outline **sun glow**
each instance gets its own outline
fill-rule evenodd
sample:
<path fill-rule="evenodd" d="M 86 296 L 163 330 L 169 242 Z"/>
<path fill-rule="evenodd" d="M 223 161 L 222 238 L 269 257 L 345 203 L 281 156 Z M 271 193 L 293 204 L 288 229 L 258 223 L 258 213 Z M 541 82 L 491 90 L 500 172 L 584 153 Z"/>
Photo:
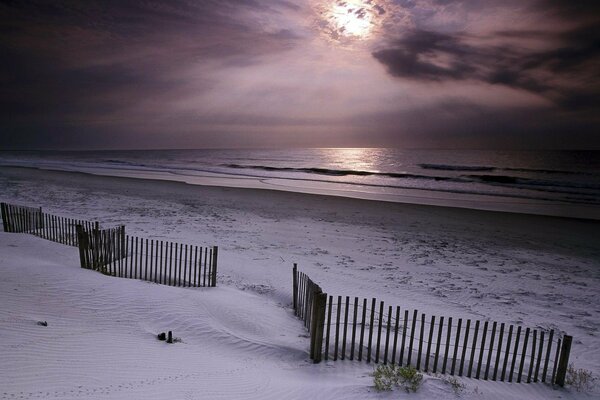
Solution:
<path fill-rule="evenodd" d="M 313 7 L 317 14 L 316 24 L 321 32 L 330 40 L 340 43 L 346 43 L 360 41 L 365 41 L 376 36 L 390 16 L 394 14 L 397 7 L 389 0 L 313 0 Z"/>
<path fill-rule="evenodd" d="M 340 34 L 346 36 L 351 36 L 359 38 L 368 37 L 373 27 L 373 16 L 370 11 L 361 6 L 362 1 L 345 1 L 343 2 L 337 2 L 333 4 L 330 14 L 332 21 L 337 29 L 336 30 Z"/>

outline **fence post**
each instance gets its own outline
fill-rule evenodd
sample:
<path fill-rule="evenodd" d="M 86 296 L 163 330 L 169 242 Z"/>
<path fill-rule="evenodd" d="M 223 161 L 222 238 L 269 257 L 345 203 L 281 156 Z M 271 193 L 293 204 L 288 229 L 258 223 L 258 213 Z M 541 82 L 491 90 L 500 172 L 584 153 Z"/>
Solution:
<path fill-rule="evenodd" d="M 310 353 L 314 363 L 321 363 L 322 355 L 323 333 L 325 316 L 327 294 L 322 292 L 318 286 L 314 293 L 312 308 L 311 335 L 311 346 Z"/>
<path fill-rule="evenodd" d="M 293 308 L 295 312 L 297 308 L 297 295 L 298 289 L 297 284 L 298 286 L 297 279 L 297 265 L 295 262 L 293 265 Z"/>
<path fill-rule="evenodd" d="M 217 266 L 218 250 L 218 246 L 214 246 L 213 249 L 213 256 L 212 275 L 212 280 L 211 285 L 212 287 L 216 287 L 217 279 Z"/>
<path fill-rule="evenodd" d="M 86 268 L 86 265 L 84 253 L 84 248 L 85 241 L 83 237 L 83 235 L 84 235 L 82 226 L 78 224 L 77 226 L 76 224 L 76 231 L 78 242 L 78 246 L 80 258 L 80 264 L 81 268 Z"/>
<path fill-rule="evenodd" d="M 560 359 L 559 357 L 557 372 L 555 380 L 555 384 L 556 384 L 562 387 L 564 386 L 566 374 L 567 371 L 570 352 L 572 340 L 572 336 L 564 335 L 562 345 L 560 352 Z"/>
<path fill-rule="evenodd" d="M 1 214 L 3 222 L 3 226 L 4 232 L 9 232 L 8 227 L 7 215 L 6 204 L 4 203 L 0 203 Z"/>

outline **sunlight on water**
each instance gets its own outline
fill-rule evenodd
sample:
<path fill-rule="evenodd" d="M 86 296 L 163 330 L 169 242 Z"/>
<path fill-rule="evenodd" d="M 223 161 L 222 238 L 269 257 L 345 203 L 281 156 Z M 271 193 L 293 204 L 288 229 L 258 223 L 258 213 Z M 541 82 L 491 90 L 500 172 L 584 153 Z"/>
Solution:
<path fill-rule="evenodd" d="M 380 149 L 370 148 L 332 148 L 330 149 L 319 149 L 321 153 L 320 155 L 332 166 L 334 166 L 339 169 L 348 170 L 359 171 L 380 172 L 377 166 L 380 165 L 379 155 Z"/>

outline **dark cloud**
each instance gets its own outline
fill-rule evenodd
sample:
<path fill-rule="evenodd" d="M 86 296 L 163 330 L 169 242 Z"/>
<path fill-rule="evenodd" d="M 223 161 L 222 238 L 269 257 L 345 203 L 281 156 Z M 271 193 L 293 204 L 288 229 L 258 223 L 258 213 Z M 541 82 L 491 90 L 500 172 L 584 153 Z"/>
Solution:
<path fill-rule="evenodd" d="M 506 31 L 496 32 L 492 36 L 523 39 L 543 37 L 554 41 L 555 45 L 551 49 L 533 50 L 522 47 L 517 43 L 512 45 L 501 44 L 489 45 L 489 37 L 480 44 L 473 44 L 473 38 L 461 33 L 453 34 L 416 30 L 407 33 L 387 48 L 374 52 L 373 56 L 388 68 L 391 75 L 408 79 L 427 81 L 468 80 L 480 81 L 491 84 L 499 84 L 528 91 L 548 97 L 560 105 L 569 108 L 597 108 L 599 104 L 600 83 L 597 79 L 597 72 L 600 65 L 600 24 L 584 26 L 558 33 L 544 33 L 537 31 Z"/>
<path fill-rule="evenodd" d="M 406 8 L 421 10 L 421 14 L 415 14 L 416 26 L 407 32 L 402 33 L 373 53 L 374 57 L 383 64 L 391 75 L 404 79 L 425 82 L 468 81 L 505 86 L 533 93 L 551 100 L 559 107 L 565 110 L 597 109 L 600 105 L 600 82 L 597 77 L 600 66 L 600 1 L 536 0 L 525 2 L 501 2 L 482 0 L 428 0 L 426 8 L 423 1 L 404 1 Z M 427 20 L 435 20 L 438 15 L 444 16 L 442 20 L 451 19 L 446 16 L 465 15 L 474 12 L 495 23 L 494 17 L 502 8 L 518 10 L 518 17 L 539 22 L 526 29 L 522 26 L 515 28 L 506 15 L 497 17 L 507 28 L 474 31 L 466 25 L 447 24 L 440 26 L 440 30 L 431 29 Z"/>

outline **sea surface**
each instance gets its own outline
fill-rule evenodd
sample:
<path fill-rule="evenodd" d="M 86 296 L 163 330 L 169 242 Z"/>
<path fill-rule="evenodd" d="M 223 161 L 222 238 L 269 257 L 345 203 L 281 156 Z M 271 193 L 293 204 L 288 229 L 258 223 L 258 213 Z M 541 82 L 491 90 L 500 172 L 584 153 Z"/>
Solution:
<path fill-rule="evenodd" d="M 600 151 L 486 151 L 444 150 L 407 150 L 384 148 L 341 148 L 312 149 L 227 149 L 104 151 L 0 151 L 0 166 L 21 166 L 92 173 L 97 174 L 183 181 L 193 184 L 205 184 L 247 187 L 329 194 L 378 200 L 455 206 L 460 207 L 598 219 L 600 214 Z"/>

